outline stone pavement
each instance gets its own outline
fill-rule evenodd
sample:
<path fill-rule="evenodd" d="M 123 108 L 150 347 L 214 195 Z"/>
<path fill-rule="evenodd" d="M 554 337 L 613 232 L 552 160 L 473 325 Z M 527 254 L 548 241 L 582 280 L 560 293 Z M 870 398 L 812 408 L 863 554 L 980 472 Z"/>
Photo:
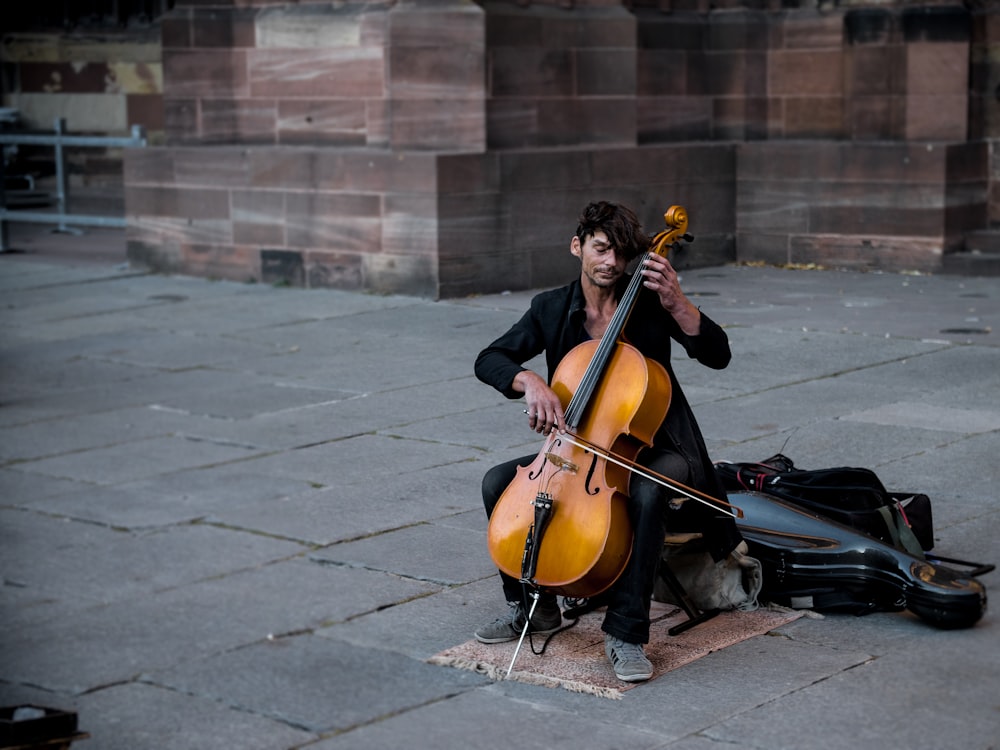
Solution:
<path fill-rule="evenodd" d="M 429 748 L 886 748 L 1000 748 L 1000 631 L 993 613 L 969 630 L 938 631 L 906 613 L 810 618 L 716 653 L 629 692 L 621 702 L 488 678 L 424 662 L 435 652 L 468 639 L 475 626 L 504 608 L 486 548 L 478 485 L 486 467 L 537 448 L 517 402 L 507 402 L 471 374 L 475 353 L 519 316 L 531 295 L 516 293 L 440 302 L 147 275 L 124 264 L 120 235 L 106 231 L 68 242 L 102 252 L 58 255 L 47 250 L 65 239 L 20 235 L 32 252 L 0 256 L 2 370 L 0 374 L 0 705 L 31 703 L 74 710 L 90 738 L 73 744 L 83 750 Z M 720 373 L 680 360 L 676 367 L 716 459 L 756 460 L 782 450 L 804 468 L 850 464 L 874 467 L 891 489 L 923 491 L 933 499 L 938 553 L 998 563 L 1000 451 L 1000 281 L 983 279 L 726 266 L 685 272 L 683 286 L 730 334 L 736 359 Z"/>

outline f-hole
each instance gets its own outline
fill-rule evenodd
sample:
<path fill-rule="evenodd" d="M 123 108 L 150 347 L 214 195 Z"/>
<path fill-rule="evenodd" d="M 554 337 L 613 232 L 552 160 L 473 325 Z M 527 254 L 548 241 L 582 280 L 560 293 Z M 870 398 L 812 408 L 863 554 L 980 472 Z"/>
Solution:
<path fill-rule="evenodd" d="M 596 495 L 600 492 L 600 488 L 595 488 L 591 489 L 591 481 L 596 468 L 597 458 L 596 453 L 592 453 L 592 462 L 587 474 L 585 485 L 585 490 L 587 494 L 592 496 Z"/>
<path fill-rule="evenodd" d="M 544 459 L 541 463 L 537 472 L 533 472 L 529 473 L 528 478 L 529 480 L 534 481 L 540 477 L 545 466 L 549 459 Z M 553 442 L 553 448 L 560 446 L 563 442 L 557 438 Z"/>

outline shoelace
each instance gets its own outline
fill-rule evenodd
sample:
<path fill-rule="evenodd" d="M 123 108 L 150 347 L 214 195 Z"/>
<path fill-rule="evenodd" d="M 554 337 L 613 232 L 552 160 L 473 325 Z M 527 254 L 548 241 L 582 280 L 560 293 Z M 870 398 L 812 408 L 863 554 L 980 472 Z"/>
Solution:
<path fill-rule="evenodd" d="M 620 641 L 612 647 L 612 654 L 615 660 L 616 665 L 624 662 L 637 661 L 644 662 L 647 660 L 641 645 Z"/>

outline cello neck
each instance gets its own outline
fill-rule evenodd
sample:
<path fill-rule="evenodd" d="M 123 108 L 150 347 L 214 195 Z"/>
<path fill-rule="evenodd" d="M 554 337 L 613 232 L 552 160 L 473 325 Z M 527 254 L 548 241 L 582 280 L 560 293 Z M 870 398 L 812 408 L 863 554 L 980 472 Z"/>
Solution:
<path fill-rule="evenodd" d="M 604 334 L 565 412 L 566 424 L 573 428 L 578 427 L 608 364 L 626 324 L 639 292 L 642 287 L 642 275 L 636 272 L 632 277 Z"/>

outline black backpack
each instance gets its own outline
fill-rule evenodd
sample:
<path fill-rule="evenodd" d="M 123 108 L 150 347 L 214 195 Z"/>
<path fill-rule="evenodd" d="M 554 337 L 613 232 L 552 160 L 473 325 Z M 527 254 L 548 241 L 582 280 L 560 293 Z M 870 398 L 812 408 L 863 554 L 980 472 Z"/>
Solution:
<path fill-rule="evenodd" d="M 761 462 L 751 463 L 715 463 L 716 472 L 727 492 L 756 491 L 777 497 L 804 509 L 848 526 L 906 552 L 921 557 L 934 546 L 932 516 L 930 499 L 924 494 L 888 491 L 875 473 L 867 468 L 841 467 L 813 470 L 797 469 L 789 457 L 778 454 Z"/>

